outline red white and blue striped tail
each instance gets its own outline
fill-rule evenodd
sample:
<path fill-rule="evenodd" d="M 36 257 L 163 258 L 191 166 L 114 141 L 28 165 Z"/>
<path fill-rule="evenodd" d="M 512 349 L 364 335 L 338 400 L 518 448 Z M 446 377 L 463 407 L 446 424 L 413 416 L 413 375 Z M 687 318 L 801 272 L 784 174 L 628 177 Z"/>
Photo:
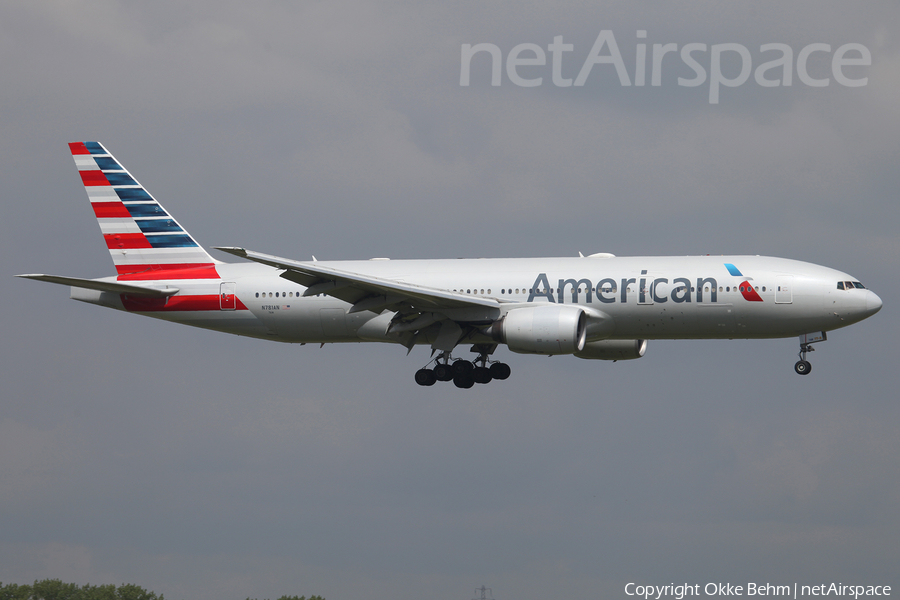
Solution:
<path fill-rule="evenodd" d="M 99 142 L 76 142 L 68 144 L 119 276 L 119 280 L 218 278 L 215 268 L 216 262 Z"/>

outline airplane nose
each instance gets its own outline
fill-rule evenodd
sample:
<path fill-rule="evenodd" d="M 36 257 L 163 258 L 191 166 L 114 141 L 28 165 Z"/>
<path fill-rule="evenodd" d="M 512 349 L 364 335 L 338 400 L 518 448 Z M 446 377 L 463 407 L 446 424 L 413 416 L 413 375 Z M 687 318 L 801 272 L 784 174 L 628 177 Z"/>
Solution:
<path fill-rule="evenodd" d="M 870 290 L 867 290 L 866 303 L 866 311 L 868 315 L 872 315 L 878 312 L 882 307 L 882 301 L 879 296 Z"/>

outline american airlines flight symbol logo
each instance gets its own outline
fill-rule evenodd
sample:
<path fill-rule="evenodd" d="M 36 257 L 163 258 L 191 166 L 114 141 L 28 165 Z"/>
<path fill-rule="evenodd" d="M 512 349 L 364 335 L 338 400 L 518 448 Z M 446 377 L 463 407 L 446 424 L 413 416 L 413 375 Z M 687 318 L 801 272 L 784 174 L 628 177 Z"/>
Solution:
<path fill-rule="evenodd" d="M 749 278 L 739 285 L 739 290 L 744 298 L 745 300 L 753 302 L 762 302 L 763 300 L 753 286 L 749 282 Z M 730 263 L 725 263 L 725 266 L 731 275 L 738 277 L 745 277 L 736 266 Z"/>

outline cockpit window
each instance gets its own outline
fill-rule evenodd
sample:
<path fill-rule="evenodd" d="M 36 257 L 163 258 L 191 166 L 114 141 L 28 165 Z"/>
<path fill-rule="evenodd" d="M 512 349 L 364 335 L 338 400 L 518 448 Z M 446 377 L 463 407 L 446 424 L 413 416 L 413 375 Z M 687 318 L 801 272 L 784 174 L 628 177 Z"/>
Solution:
<path fill-rule="evenodd" d="M 853 282 L 854 287 L 858 289 L 866 289 L 864 285 L 862 283 L 858 282 Z"/>
<path fill-rule="evenodd" d="M 839 290 L 843 290 L 845 289 L 844 282 L 840 281 L 841 282 L 837 282 L 837 289 Z"/>

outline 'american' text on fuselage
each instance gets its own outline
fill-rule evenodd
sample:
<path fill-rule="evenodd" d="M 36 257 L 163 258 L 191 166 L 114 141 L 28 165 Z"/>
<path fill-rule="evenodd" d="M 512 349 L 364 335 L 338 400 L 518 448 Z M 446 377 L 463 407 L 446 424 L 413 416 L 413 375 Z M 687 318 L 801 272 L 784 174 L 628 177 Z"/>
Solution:
<path fill-rule="evenodd" d="M 650 280 L 646 277 L 636 278 L 623 278 L 618 281 L 612 278 L 602 278 L 595 287 L 590 279 L 559 279 L 555 289 L 551 288 L 547 274 L 540 272 L 529 292 L 528 302 L 532 302 L 537 298 L 544 298 L 553 303 L 564 303 L 566 286 L 571 286 L 572 302 L 578 303 L 583 284 L 584 302 L 590 304 L 595 297 L 598 302 L 608 304 L 618 302 L 624 303 L 628 302 L 629 285 L 637 283 L 638 303 L 665 303 L 670 299 L 675 303 L 692 302 L 692 291 L 696 302 L 704 302 L 704 286 L 710 285 L 706 289 L 709 293 L 708 302 L 717 303 L 717 280 L 711 277 L 697 278 L 695 287 L 689 278 L 679 277 L 672 280 L 673 287 L 670 293 L 661 295 L 657 293 L 658 286 L 669 284 L 669 278 L 659 277 Z M 642 271 L 641 275 L 646 275 L 648 271 Z"/>

